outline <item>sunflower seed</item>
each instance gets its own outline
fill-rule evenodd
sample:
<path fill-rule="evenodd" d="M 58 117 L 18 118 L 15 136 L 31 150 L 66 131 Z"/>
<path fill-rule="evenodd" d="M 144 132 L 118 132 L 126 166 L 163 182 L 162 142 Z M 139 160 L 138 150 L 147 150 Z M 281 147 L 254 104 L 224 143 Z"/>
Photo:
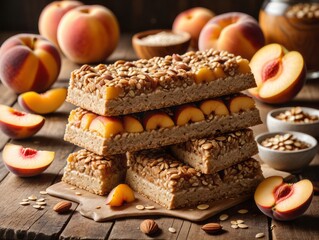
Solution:
<path fill-rule="evenodd" d="M 219 220 L 221 221 L 224 221 L 228 219 L 230 217 L 226 214 L 223 214 L 219 216 Z"/>

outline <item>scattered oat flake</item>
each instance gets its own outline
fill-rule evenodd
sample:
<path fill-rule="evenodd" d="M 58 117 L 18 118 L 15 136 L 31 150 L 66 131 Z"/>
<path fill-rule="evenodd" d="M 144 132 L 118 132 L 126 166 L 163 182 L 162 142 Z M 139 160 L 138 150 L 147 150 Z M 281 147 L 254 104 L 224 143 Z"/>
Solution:
<path fill-rule="evenodd" d="M 40 191 L 39 193 L 42 195 L 47 195 L 47 192 L 45 191 Z"/>
<path fill-rule="evenodd" d="M 70 187 L 71 190 L 76 190 L 76 187 Z"/>
<path fill-rule="evenodd" d="M 239 224 L 244 223 L 244 220 L 237 220 L 236 223 Z"/>
<path fill-rule="evenodd" d="M 26 201 L 23 201 L 18 204 L 25 206 L 28 205 L 30 205 L 30 202 Z"/>
<path fill-rule="evenodd" d="M 150 210 L 152 210 L 156 208 L 153 206 L 145 206 L 145 209 Z"/>
<path fill-rule="evenodd" d="M 266 235 L 263 233 L 257 233 L 255 236 L 255 238 L 262 238 Z"/>
<path fill-rule="evenodd" d="M 45 200 L 45 198 L 41 198 L 36 200 L 38 201 L 36 202 L 44 202 Z"/>
<path fill-rule="evenodd" d="M 238 227 L 242 229 L 247 229 L 249 227 L 245 224 L 238 224 Z"/>
<path fill-rule="evenodd" d="M 248 212 L 248 210 L 246 209 L 242 209 L 238 210 L 238 213 L 243 214 L 249 213 Z"/>
<path fill-rule="evenodd" d="M 37 204 L 35 205 L 32 206 L 32 207 L 37 209 L 41 209 L 41 206 Z"/>
<path fill-rule="evenodd" d="M 100 209 L 102 207 L 100 206 L 96 206 L 96 209 Z"/>
<path fill-rule="evenodd" d="M 237 223 L 237 221 L 232 220 L 230 223 L 234 225 L 238 224 Z"/>
<path fill-rule="evenodd" d="M 75 192 L 76 195 L 80 196 L 83 195 L 79 192 Z"/>
<path fill-rule="evenodd" d="M 226 214 L 223 214 L 219 216 L 219 220 L 221 221 L 224 221 L 228 219 L 230 217 Z"/>
<path fill-rule="evenodd" d="M 144 210 L 145 207 L 142 205 L 136 205 L 136 209 L 140 210 Z"/>
<path fill-rule="evenodd" d="M 42 206 L 46 205 L 46 202 L 36 202 L 37 205 L 41 205 Z"/>
<path fill-rule="evenodd" d="M 37 197 L 33 195 L 32 195 L 27 198 L 32 201 L 38 200 L 37 199 Z"/>
<path fill-rule="evenodd" d="M 169 227 L 168 231 L 169 229 L 169 232 L 174 233 L 176 233 L 176 229 L 172 227 Z"/>
<path fill-rule="evenodd" d="M 237 224 L 233 224 L 232 223 L 231 228 L 237 229 L 238 227 L 238 225 Z"/>
<path fill-rule="evenodd" d="M 30 200 L 28 198 L 24 198 L 23 200 L 22 198 L 22 202 L 28 202 Z"/>
<path fill-rule="evenodd" d="M 197 206 L 197 209 L 201 210 L 205 210 L 209 208 L 209 205 L 207 204 L 201 204 Z"/>

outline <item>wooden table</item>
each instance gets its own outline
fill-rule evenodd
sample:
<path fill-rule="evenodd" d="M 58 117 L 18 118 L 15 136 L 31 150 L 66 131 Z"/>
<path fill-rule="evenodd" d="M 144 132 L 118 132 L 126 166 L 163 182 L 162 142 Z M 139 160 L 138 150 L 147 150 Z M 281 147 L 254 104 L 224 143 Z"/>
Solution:
<path fill-rule="evenodd" d="M 49 168 L 40 176 L 29 178 L 19 178 L 8 171 L 0 160 L 0 239 L 150 239 L 139 231 L 138 226 L 145 217 L 121 219 L 114 221 L 99 223 L 83 217 L 76 211 L 77 203 L 73 204 L 72 211 L 67 214 L 59 215 L 51 209 L 60 199 L 46 195 L 48 205 L 42 210 L 37 210 L 29 206 L 25 207 L 18 204 L 23 199 L 33 194 L 40 196 L 39 191 L 44 190 L 49 186 L 60 181 L 68 154 L 78 149 L 73 145 L 62 140 L 69 111 L 75 107 L 66 102 L 57 112 L 46 116 L 46 123 L 39 133 L 30 139 L 15 141 L 11 140 L 0 131 L 0 151 L 8 141 L 9 142 L 39 149 L 51 150 L 56 152 L 55 160 Z M 204 222 L 198 223 L 167 217 L 154 217 L 161 229 L 161 233 L 153 238 L 160 239 L 187 239 L 191 240 L 198 239 L 254 239 L 256 234 L 262 231 L 265 235 L 264 239 L 318 239 L 319 233 L 319 196 L 315 195 L 310 207 L 302 217 L 294 221 L 288 222 L 279 222 L 268 218 L 259 211 L 252 200 L 246 202 L 225 211 L 231 218 L 222 224 L 225 230 L 222 234 L 213 236 L 208 235 L 199 228 L 205 223 L 212 222 L 218 222 L 218 215 L 213 217 Z M 319 80 L 308 82 L 295 100 L 287 105 L 293 106 L 319 107 Z M 132 60 L 136 57 L 131 47 L 129 34 L 121 37 L 120 43 L 114 54 L 109 58 L 108 63 L 119 59 Z M 62 70 L 58 80 L 54 87 L 67 86 L 70 72 L 79 66 L 63 58 Z M 300 178 L 308 178 L 318 184 L 319 180 L 319 153 L 309 167 L 301 174 L 295 177 Z M 18 108 L 17 96 L 0 83 L 0 103 Z M 229 220 L 243 219 L 249 227 L 248 229 L 231 229 Z M 268 111 L 275 107 L 259 103 L 258 104 L 263 122 Z M 256 134 L 266 131 L 266 125 L 262 124 L 254 128 Z M 250 211 L 246 214 L 240 214 L 236 212 L 244 207 Z M 1 33 L 0 38 L 0 44 L 10 35 Z M 169 233 L 168 228 L 172 226 L 176 229 L 177 233 Z"/>

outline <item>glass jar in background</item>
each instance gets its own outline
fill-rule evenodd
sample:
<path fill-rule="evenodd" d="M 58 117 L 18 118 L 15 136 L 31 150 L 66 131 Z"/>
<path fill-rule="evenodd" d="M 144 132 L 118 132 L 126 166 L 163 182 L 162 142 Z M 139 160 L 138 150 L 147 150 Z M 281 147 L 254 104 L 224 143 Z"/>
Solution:
<path fill-rule="evenodd" d="M 260 11 L 259 18 L 260 25 L 264 33 L 266 39 L 266 43 L 279 43 L 286 47 L 290 51 L 295 50 L 300 52 L 303 56 L 305 60 L 308 74 L 306 78 L 310 79 L 319 78 L 319 0 L 315 1 L 277 0 L 265 0 Z"/>

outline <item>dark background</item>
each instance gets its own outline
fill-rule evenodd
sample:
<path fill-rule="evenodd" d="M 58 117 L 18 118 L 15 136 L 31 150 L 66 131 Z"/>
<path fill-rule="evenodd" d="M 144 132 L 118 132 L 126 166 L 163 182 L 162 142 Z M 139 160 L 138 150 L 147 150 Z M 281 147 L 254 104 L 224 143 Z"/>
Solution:
<path fill-rule="evenodd" d="M 177 14 L 186 9 L 198 6 L 202 6 L 210 9 L 217 14 L 234 11 L 238 11 L 247 13 L 258 19 L 258 13 L 263 1 L 264 0 L 105 0 L 103 1 L 87 0 L 82 2 L 85 4 L 99 4 L 108 7 L 116 16 L 120 24 L 121 31 L 133 33 L 139 31 L 158 28 L 171 28 L 173 21 Z M 12 31 L 27 32 L 38 32 L 38 19 L 43 8 L 52 1 L 46 0 L 1 0 L 0 9 L 0 32 L 8 32 Z"/>

